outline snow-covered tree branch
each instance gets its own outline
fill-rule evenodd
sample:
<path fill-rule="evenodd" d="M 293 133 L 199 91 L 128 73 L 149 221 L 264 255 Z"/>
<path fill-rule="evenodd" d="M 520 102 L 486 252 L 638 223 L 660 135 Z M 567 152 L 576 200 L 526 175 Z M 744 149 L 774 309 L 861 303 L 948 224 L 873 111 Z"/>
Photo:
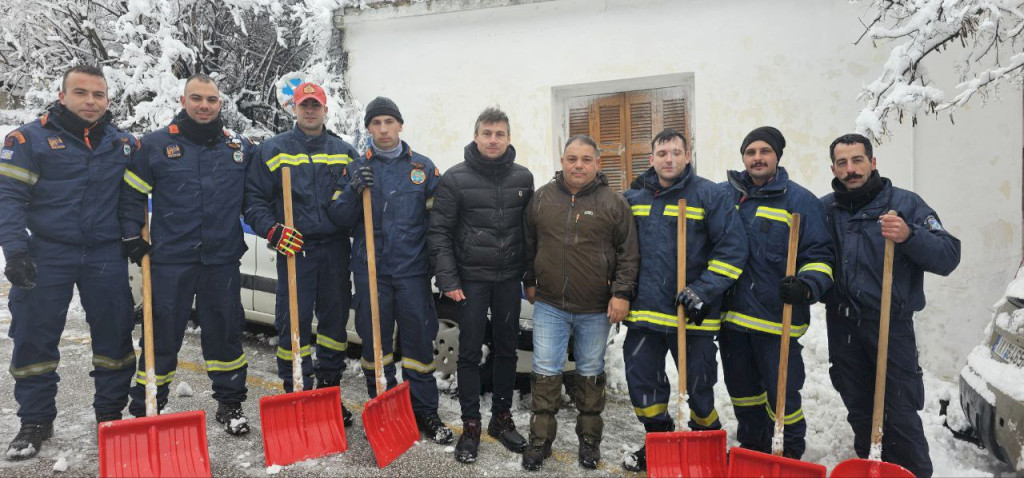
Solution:
<path fill-rule="evenodd" d="M 894 44 L 879 77 L 863 88 L 859 98 L 867 104 L 857 117 L 857 130 L 878 140 L 888 133 L 888 124 L 894 115 L 900 123 L 907 115 L 914 124 L 920 113 L 932 114 L 962 106 L 976 95 L 983 95 L 1000 83 L 1021 81 L 1024 68 L 1024 0 L 873 0 L 870 5 L 864 33 L 857 43 L 868 40 L 875 44 Z M 963 53 L 956 63 L 960 77 L 954 93 L 948 94 L 936 86 L 923 62 L 926 58 L 955 44 L 963 47 Z"/>

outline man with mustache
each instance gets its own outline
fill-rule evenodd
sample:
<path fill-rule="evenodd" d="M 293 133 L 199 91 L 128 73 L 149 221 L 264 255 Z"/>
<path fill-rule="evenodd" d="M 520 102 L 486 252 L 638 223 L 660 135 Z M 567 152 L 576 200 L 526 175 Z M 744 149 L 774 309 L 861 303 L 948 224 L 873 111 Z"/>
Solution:
<path fill-rule="evenodd" d="M 355 148 L 324 126 L 328 110 L 326 93 L 319 85 L 307 82 L 295 87 L 292 106 L 296 121 L 293 129 L 273 137 L 259 146 L 253 164 L 249 167 L 245 193 L 245 219 L 257 233 L 264 234 L 270 247 L 277 251 L 277 271 L 275 325 L 279 340 L 276 353 L 278 374 L 286 392 L 294 391 L 287 266 L 286 256 L 295 256 L 301 364 L 304 390 L 315 388 L 338 387 L 342 372 L 346 369 L 347 331 L 351 293 L 349 274 L 349 230 L 336 225 L 328 218 L 327 210 L 333 195 L 335 183 L 351 160 L 358 157 Z M 294 226 L 284 225 L 282 167 L 290 167 Z M 317 317 L 316 362 L 311 357 L 312 323 L 314 311 Z M 352 424 L 352 415 L 342 403 L 341 410 L 345 427 Z"/>
<path fill-rule="evenodd" d="M 107 83 L 101 68 L 81 64 L 65 71 L 58 99 L 40 119 L 21 126 L 6 136 L 0 154 L 0 241 L 6 261 L 4 273 L 10 283 L 9 308 L 12 318 L 9 335 L 14 344 L 9 370 L 14 380 L 13 390 L 22 426 L 5 453 L 8 460 L 28 459 L 38 454 L 42 441 L 52 437 L 57 410 L 59 345 L 73 291 L 76 286 L 90 331 L 94 387 L 93 408 L 98 422 L 120 419 L 127 400 L 136 357 L 132 345 L 132 300 L 121 240 L 121 226 L 117 215 L 120 185 L 130 158 L 138 151 L 138 140 L 114 126 L 108 108 Z"/>
<path fill-rule="evenodd" d="M 820 299 L 832 285 L 833 252 L 822 206 L 813 194 L 790 179 L 785 168 L 778 166 L 787 141 L 775 127 L 765 126 L 753 130 L 742 141 L 740 151 L 745 171 L 729 171 L 726 187 L 744 225 L 750 254 L 746 267 L 727 297 L 722 332 L 720 336 L 724 378 L 738 422 L 736 437 L 742 447 L 770 454 L 775 419 L 783 311 L 784 304 L 792 304 L 792 318 L 788 359 L 784 427 L 783 456 L 800 460 L 806 448 L 805 439 L 807 427 L 801 404 L 801 389 L 806 378 L 799 339 L 810 326 L 809 306 Z M 797 212 L 801 217 L 795 275 L 787 276 L 788 238 L 793 217 Z"/>
<path fill-rule="evenodd" d="M 880 177 L 870 141 L 860 134 L 846 134 L 834 140 L 830 146 L 833 193 L 821 197 L 836 250 L 835 286 L 825 298 L 829 346 L 830 376 L 848 411 L 847 419 L 855 434 L 854 449 L 859 458 L 867 458 L 869 454 L 879 325 L 885 239 L 896 242 L 894 261 L 881 460 L 901 465 L 920 478 L 930 477 L 933 470 L 919 412 L 924 406 L 924 386 L 918 361 L 913 315 L 924 308 L 923 273 L 928 272 L 946 276 L 956 268 L 960 260 L 961 242 L 945 230 L 936 213 L 915 193 L 895 187 L 889 179 Z"/>
<path fill-rule="evenodd" d="M 152 261 L 154 350 L 156 361 L 157 405 L 161 409 L 166 405 L 185 331 L 194 303 L 206 368 L 218 406 L 215 418 L 231 436 L 249 433 L 249 425 L 241 407 L 247 396 L 247 360 L 240 340 L 245 325 L 240 293 L 239 260 L 246 250 L 240 223 L 245 170 L 252 153 L 252 145 L 247 139 L 224 128 L 220 114 L 222 103 L 216 81 L 204 74 L 196 74 L 186 81 L 181 101 L 182 109 L 168 126 L 143 136 L 141 149 L 130 164 L 122 185 L 120 214 L 126 251 L 132 261 L 138 263 L 148 251 Z M 140 355 L 129 411 L 137 417 L 146 416 L 145 389 L 147 379 L 144 356 Z M 149 194 L 153 205 L 151 228 L 152 249 L 140 236 Z"/>

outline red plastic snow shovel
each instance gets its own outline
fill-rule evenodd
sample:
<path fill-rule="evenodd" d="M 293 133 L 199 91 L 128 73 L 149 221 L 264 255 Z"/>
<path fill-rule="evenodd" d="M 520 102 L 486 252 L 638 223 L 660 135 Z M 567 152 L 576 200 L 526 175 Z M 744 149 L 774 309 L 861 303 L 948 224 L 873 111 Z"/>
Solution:
<path fill-rule="evenodd" d="M 142 259 L 144 361 L 146 368 L 146 417 L 125 420 L 102 422 L 98 429 L 99 473 L 101 477 L 154 477 L 211 476 L 207 442 L 205 412 L 201 410 L 163 415 L 157 415 L 155 359 L 153 332 L 152 290 L 150 257 L 147 253 Z M 144 240 L 150 241 L 148 204 L 141 234 Z"/>
<path fill-rule="evenodd" d="M 374 230 L 370 189 L 364 189 L 362 195 L 363 212 L 369 279 L 369 286 L 374 354 L 375 385 L 377 394 L 365 404 L 362 416 L 364 431 L 374 453 L 379 468 L 385 467 L 407 450 L 416 442 L 420 435 L 412 410 L 409 386 L 405 381 L 391 390 L 387 390 L 383 370 L 379 304 L 374 239 Z"/>
<path fill-rule="evenodd" d="M 726 467 L 726 434 L 725 430 L 692 431 L 688 430 L 689 414 L 686 386 L 686 325 L 685 310 L 683 306 L 678 306 L 677 314 L 678 423 L 682 431 L 647 433 L 646 438 L 647 470 L 650 477 L 720 477 L 725 475 Z M 680 199 L 678 203 L 677 238 L 677 279 L 678 291 L 686 287 L 686 199 Z"/>
<path fill-rule="evenodd" d="M 346 451 L 347 444 L 341 407 L 340 387 L 332 387 L 303 391 L 302 364 L 298 318 L 298 298 L 295 257 L 287 256 L 287 266 L 289 297 L 290 334 L 293 376 L 293 392 L 278 395 L 261 397 L 260 402 L 260 414 L 266 465 L 286 465 L 303 460 Z M 285 225 L 294 228 L 292 203 L 290 168 L 285 166 L 282 170 L 282 188 L 284 203 Z"/>
<path fill-rule="evenodd" d="M 792 305 L 786 302 L 783 306 L 782 331 L 780 339 L 780 355 L 778 368 L 775 423 L 771 455 L 755 451 L 735 447 L 730 450 L 729 477 L 761 476 L 766 477 L 789 477 L 826 478 L 827 468 L 821 465 L 788 458 L 782 456 L 784 435 L 786 394 L 788 377 L 788 365 L 792 312 Z M 791 219 L 787 255 L 786 276 L 796 275 L 800 222 L 800 215 L 794 212 Z"/>
<path fill-rule="evenodd" d="M 886 239 L 883 272 L 878 348 L 877 353 L 875 390 L 872 421 L 871 445 L 869 459 L 849 459 L 838 464 L 833 470 L 830 476 L 836 478 L 882 477 L 891 478 L 914 478 L 914 474 L 897 464 L 881 462 L 881 443 L 883 428 L 884 402 L 887 370 L 887 355 L 890 319 L 892 275 L 895 245 L 892 239 Z"/>

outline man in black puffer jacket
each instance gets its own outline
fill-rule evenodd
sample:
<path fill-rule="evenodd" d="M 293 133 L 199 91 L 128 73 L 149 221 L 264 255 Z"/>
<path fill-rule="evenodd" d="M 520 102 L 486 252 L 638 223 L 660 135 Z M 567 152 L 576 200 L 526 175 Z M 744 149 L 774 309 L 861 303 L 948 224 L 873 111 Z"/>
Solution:
<path fill-rule="evenodd" d="M 533 194 L 533 176 L 527 168 L 514 163 L 516 152 L 510 143 L 510 129 L 507 115 L 496 108 L 486 108 L 475 123 L 474 141 L 465 147 L 465 161 L 453 167 L 442 176 L 435 195 L 427 238 L 438 287 L 445 295 L 461 304 L 458 369 L 458 387 L 464 429 L 455 450 L 455 460 L 465 463 L 475 462 L 481 434 L 480 391 L 480 364 L 490 308 L 494 393 L 488 433 L 513 452 L 522 452 L 526 445 L 525 439 L 515 429 L 510 410 L 514 385 L 524 259 L 523 211 Z"/>

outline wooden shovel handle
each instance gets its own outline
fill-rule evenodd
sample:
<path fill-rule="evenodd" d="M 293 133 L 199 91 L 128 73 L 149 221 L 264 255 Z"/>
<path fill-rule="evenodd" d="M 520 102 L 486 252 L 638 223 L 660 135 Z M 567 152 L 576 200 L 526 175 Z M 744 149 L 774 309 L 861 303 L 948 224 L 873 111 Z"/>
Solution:
<path fill-rule="evenodd" d="M 684 431 L 688 430 L 688 405 L 684 399 L 687 391 L 686 356 L 686 323 L 685 308 L 681 303 L 677 308 L 677 360 L 678 382 L 678 418 L 680 429 Z M 683 290 L 686 286 L 686 213 L 687 203 L 686 199 L 680 199 L 678 203 L 677 232 L 677 291 Z"/>
<path fill-rule="evenodd" d="M 367 268 L 369 276 L 369 294 L 371 311 L 374 359 L 374 369 L 377 397 L 387 391 L 383 378 L 382 349 L 382 342 L 380 328 L 380 315 L 374 237 L 374 228 L 370 188 L 364 188 L 362 194 L 363 218 L 364 222 L 365 242 L 368 264 Z"/>
<path fill-rule="evenodd" d="M 298 301 L 296 259 L 294 255 L 286 255 L 288 289 L 289 293 L 289 310 L 292 364 L 293 391 L 298 392 L 303 390 L 303 385 L 301 347 L 298 314 Z M 292 201 L 292 193 L 290 167 L 282 167 L 282 188 L 284 207 L 285 225 L 290 228 L 294 228 L 294 223 Z"/>
<path fill-rule="evenodd" d="M 143 338 L 144 360 L 147 386 L 145 387 L 146 417 L 156 416 L 158 412 L 156 393 L 157 389 L 156 385 L 157 377 L 155 371 L 155 358 L 153 329 L 152 286 L 151 263 L 150 253 L 146 252 L 141 261 L 143 304 Z M 150 243 L 149 218 L 149 202 L 147 197 L 144 218 L 144 224 L 140 234 L 143 240 Z"/>
<path fill-rule="evenodd" d="M 874 446 L 881 443 L 887 370 L 887 352 L 889 337 L 890 316 L 895 244 L 892 239 L 886 239 L 885 244 L 881 297 L 881 304 L 876 369 L 874 403 L 872 419 L 871 452 L 871 459 L 880 460 L 880 446 Z M 879 456 L 874 457 L 876 448 Z"/>
<path fill-rule="evenodd" d="M 784 432 L 786 392 L 788 377 L 788 357 L 790 346 L 790 336 L 792 316 L 792 304 L 783 303 L 782 332 L 780 342 L 779 372 L 777 379 L 777 388 L 775 430 L 775 438 L 773 442 L 772 451 L 774 455 L 781 456 L 783 452 L 782 442 L 781 438 Z M 786 276 L 794 276 L 796 272 L 800 224 L 800 213 L 793 213 L 789 233 L 786 272 Z"/>

